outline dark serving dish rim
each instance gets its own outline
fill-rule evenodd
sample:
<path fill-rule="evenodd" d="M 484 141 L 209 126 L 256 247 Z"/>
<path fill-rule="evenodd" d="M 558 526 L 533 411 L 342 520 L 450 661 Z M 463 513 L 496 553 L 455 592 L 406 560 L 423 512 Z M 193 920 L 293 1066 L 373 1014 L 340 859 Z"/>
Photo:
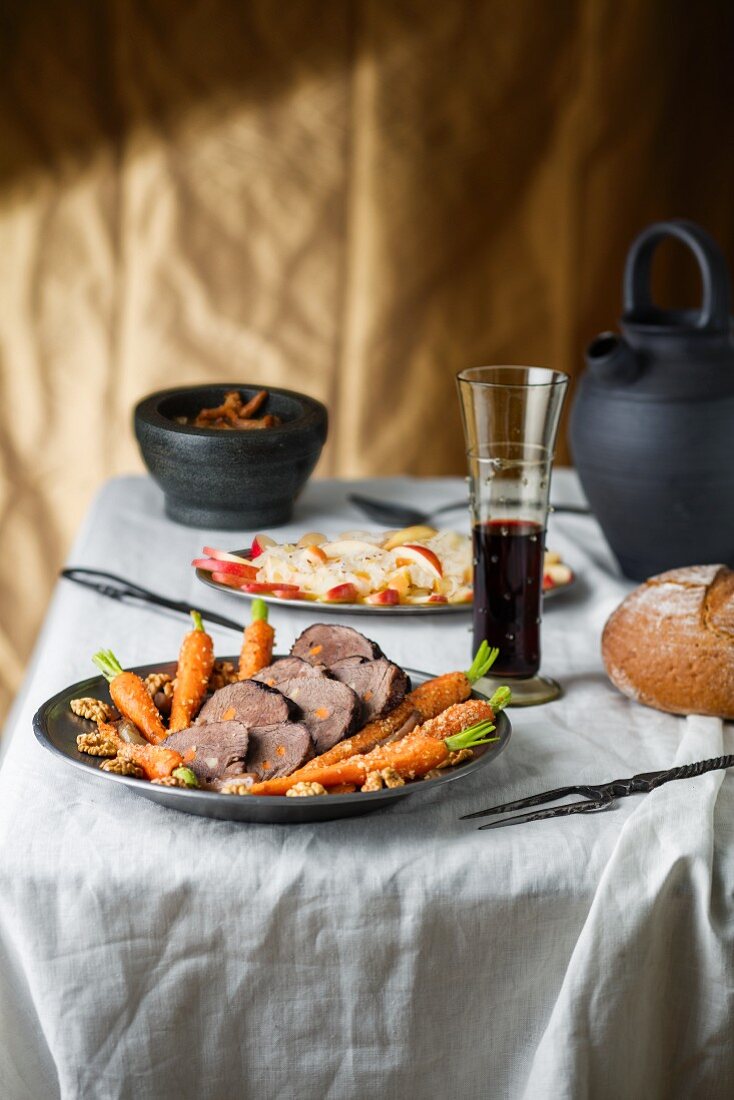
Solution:
<path fill-rule="evenodd" d="M 207 438 L 222 438 L 231 442 L 224 445 L 235 446 L 244 438 L 255 444 L 256 438 L 263 441 L 258 446 L 265 446 L 268 440 L 277 441 L 312 427 L 316 427 L 328 417 L 326 406 L 319 400 L 301 392 L 278 387 L 233 382 L 229 383 L 208 383 L 187 387 L 173 387 L 150 394 L 141 399 L 134 408 L 134 421 L 179 435 Z M 214 390 L 248 392 L 257 392 L 262 389 L 267 389 L 268 393 L 281 395 L 300 403 L 304 410 L 303 414 L 276 427 L 251 431 L 245 429 L 228 431 L 216 428 L 197 427 L 178 423 L 159 411 L 160 405 L 166 398 L 189 395 Z"/>

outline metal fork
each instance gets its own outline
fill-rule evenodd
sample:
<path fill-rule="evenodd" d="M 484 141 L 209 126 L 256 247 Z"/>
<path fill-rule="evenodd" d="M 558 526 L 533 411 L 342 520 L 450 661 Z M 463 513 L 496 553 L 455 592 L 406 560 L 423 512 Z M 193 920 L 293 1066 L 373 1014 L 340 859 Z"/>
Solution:
<path fill-rule="evenodd" d="M 725 769 L 734 766 L 734 755 L 727 755 L 669 769 L 638 774 L 626 779 L 615 780 L 599 785 L 572 785 L 545 792 L 465 815 L 460 820 L 473 819 L 543 805 L 576 794 L 582 796 L 581 800 L 528 813 L 518 814 L 482 825 L 480 829 L 496 829 L 506 826 L 582 813 L 595 813 L 612 807 L 617 799 L 637 793 L 647 793 L 671 781 L 696 777 L 713 770 Z"/>

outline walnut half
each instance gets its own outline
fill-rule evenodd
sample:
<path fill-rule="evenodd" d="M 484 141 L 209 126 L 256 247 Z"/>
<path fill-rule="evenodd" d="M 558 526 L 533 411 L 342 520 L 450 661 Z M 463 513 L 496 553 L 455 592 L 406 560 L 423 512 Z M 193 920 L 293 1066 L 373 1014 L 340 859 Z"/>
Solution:
<path fill-rule="evenodd" d="M 387 788 L 397 788 L 405 785 L 405 781 L 393 767 L 386 767 L 381 770 L 381 776 Z"/>
<path fill-rule="evenodd" d="M 117 757 L 106 761 L 100 765 L 101 770 L 125 776 L 131 776 L 137 778 L 143 778 L 145 773 L 141 767 L 131 761 Z"/>
<path fill-rule="evenodd" d="M 383 781 L 382 777 L 378 771 L 372 771 L 367 774 L 364 784 L 359 788 L 363 792 L 367 792 L 379 790 L 383 789 Z"/>
<path fill-rule="evenodd" d="M 98 730 L 98 731 L 82 734 L 77 737 L 76 742 L 78 751 L 93 756 L 108 757 L 115 758 L 118 751 L 118 744 L 116 740 L 103 732 Z"/>
<path fill-rule="evenodd" d="M 324 786 L 317 782 L 302 781 L 295 784 L 293 787 L 286 791 L 286 797 L 308 797 L 312 796 L 323 795 L 327 793 Z"/>
<path fill-rule="evenodd" d="M 79 717 L 95 722 L 100 721 L 105 722 L 110 720 L 113 715 L 113 710 L 108 704 L 101 700 L 90 697 L 81 697 L 70 701 L 69 705 L 72 712 Z"/>

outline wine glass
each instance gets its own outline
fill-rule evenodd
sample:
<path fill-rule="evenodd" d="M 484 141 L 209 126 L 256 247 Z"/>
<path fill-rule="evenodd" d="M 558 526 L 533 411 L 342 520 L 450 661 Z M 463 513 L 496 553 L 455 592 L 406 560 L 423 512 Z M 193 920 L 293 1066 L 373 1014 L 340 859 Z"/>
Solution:
<path fill-rule="evenodd" d="M 487 682 L 508 683 L 513 691 L 513 705 L 533 705 L 555 699 L 562 691 L 555 681 L 539 674 L 541 610 L 544 553 L 553 453 L 560 416 L 569 376 L 551 369 L 520 366 L 485 366 L 461 371 L 457 377 L 468 460 L 474 560 L 473 632 L 475 653 L 482 640 L 500 651 Z"/>

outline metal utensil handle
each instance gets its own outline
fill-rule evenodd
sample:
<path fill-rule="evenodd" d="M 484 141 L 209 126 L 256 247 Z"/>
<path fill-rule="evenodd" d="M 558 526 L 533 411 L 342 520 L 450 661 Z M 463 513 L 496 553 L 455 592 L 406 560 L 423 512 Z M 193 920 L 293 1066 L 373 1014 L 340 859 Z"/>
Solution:
<path fill-rule="evenodd" d="M 714 332 L 728 332 L 730 323 L 731 297 L 730 277 L 726 260 L 716 241 L 703 229 L 694 223 L 680 219 L 653 223 L 640 233 L 631 246 L 626 259 L 623 284 L 624 311 L 630 320 L 644 323 L 645 315 L 654 311 L 651 288 L 651 268 L 654 251 L 658 244 L 667 237 L 675 237 L 693 252 L 700 270 L 702 282 L 702 302 L 695 325 L 696 329 Z"/>
<path fill-rule="evenodd" d="M 105 597 L 124 603 L 140 603 L 175 611 L 187 615 L 192 610 L 198 610 L 204 619 L 241 633 L 242 625 L 217 613 L 199 607 L 193 608 L 190 603 L 170 599 L 115 574 L 84 567 L 68 567 L 60 571 L 61 577 L 88 588 Z"/>
<path fill-rule="evenodd" d="M 676 767 L 662 774 L 651 780 L 649 789 L 652 790 L 670 781 L 697 777 L 710 771 L 726 769 L 734 766 L 734 755 L 730 754 Z"/>

